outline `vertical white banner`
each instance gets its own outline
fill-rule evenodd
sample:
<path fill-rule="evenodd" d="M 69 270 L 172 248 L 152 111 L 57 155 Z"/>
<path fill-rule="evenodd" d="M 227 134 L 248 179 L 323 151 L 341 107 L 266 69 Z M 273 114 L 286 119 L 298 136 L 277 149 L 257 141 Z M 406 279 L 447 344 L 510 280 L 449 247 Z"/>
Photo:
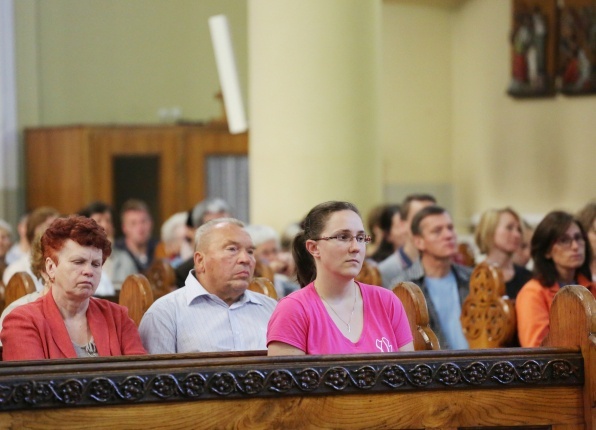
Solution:
<path fill-rule="evenodd" d="M 217 15 L 209 18 L 209 24 L 211 35 L 218 71 L 225 107 L 229 130 L 233 134 L 245 132 L 248 128 L 240 85 L 237 70 L 233 48 L 228 21 L 226 15 Z"/>

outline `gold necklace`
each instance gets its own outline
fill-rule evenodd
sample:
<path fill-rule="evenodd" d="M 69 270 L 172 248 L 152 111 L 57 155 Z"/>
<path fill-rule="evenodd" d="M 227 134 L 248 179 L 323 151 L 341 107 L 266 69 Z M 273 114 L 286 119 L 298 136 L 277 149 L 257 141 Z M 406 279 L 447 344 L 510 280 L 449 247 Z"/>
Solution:
<path fill-rule="evenodd" d="M 348 322 L 346 323 L 335 310 L 318 292 L 319 291 L 315 288 L 317 287 L 313 285 L 317 294 L 341 321 L 347 326 L 349 334 L 350 332 L 351 334 L 351 320 L 353 316 L 355 310 L 356 300 L 357 300 L 356 287 L 354 289 L 354 301 L 353 306 Z"/>

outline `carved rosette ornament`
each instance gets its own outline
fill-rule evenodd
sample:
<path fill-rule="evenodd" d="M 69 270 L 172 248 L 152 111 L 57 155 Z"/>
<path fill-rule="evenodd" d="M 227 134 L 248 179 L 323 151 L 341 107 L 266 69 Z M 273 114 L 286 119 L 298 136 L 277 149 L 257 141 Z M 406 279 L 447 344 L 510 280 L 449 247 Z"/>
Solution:
<path fill-rule="evenodd" d="M 355 362 L 339 366 L 333 363 L 304 366 L 299 363 L 289 363 L 283 368 L 271 361 L 262 362 L 259 369 L 246 370 L 246 366 L 218 372 L 194 368 L 188 373 L 163 373 L 132 375 L 93 376 L 78 372 L 78 378 L 66 377 L 20 379 L 14 376 L 0 380 L 0 410 L 8 410 L 53 407 L 57 405 L 80 406 L 189 400 L 214 399 L 228 397 L 261 397 L 285 395 L 326 394 L 358 392 L 365 390 L 383 392 L 416 390 L 422 388 L 426 390 L 469 386 L 488 388 L 504 384 L 524 386 L 530 384 L 556 385 L 581 385 L 583 381 L 583 360 L 579 354 L 566 353 L 529 359 L 496 357 L 472 361 L 467 360 L 464 355 L 443 361 L 436 358 L 424 363 L 412 360 L 408 361 Z"/>

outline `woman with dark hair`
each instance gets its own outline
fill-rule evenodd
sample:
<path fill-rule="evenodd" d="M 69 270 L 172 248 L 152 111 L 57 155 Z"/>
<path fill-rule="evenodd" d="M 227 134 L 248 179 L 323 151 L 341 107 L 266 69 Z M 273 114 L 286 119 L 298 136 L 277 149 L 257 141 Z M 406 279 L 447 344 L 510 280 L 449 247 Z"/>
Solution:
<path fill-rule="evenodd" d="M 303 222 L 304 229 L 295 236 L 292 247 L 297 270 L 297 278 L 302 289 L 280 300 L 269 322 L 267 333 L 268 355 L 334 354 L 409 351 L 413 350 L 412 336 L 403 305 L 392 292 L 380 287 L 360 283 L 353 280 L 360 272 L 365 255 L 365 245 L 370 242 L 370 237 L 366 235 L 359 212 L 353 204 L 345 202 L 327 202 L 318 205 L 311 210 Z"/>
<path fill-rule="evenodd" d="M 572 284 L 584 285 L 596 296 L 596 289 L 591 281 L 590 262 L 592 258 L 592 253 L 585 230 L 578 221 L 570 214 L 560 211 L 553 211 L 546 215 L 536 228 L 531 243 L 531 252 L 534 263 L 534 277 L 523 286 L 516 299 L 516 308 L 519 340 L 522 347 L 539 347 L 549 330 L 549 312 L 554 297 L 561 287 Z"/>
<path fill-rule="evenodd" d="M 370 259 L 378 263 L 390 256 L 393 252 L 404 244 L 407 237 L 407 232 L 403 228 L 400 230 L 402 224 L 399 211 L 400 209 L 399 205 L 389 204 L 377 208 L 378 213 L 371 213 L 369 221 L 369 229 L 372 233 L 372 241 L 376 244 L 376 249 L 372 252 L 367 254 Z M 375 218 L 371 215 L 376 214 Z"/>
<path fill-rule="evenodd" d="M 41 237 L 41 249 L 45 265 L 45 272 L 50 284 L 50 292 L 34 302 L 16 308 L 5 318 L 0 336 L 3 346 L 3 360 L 25 360 L 145 354 L 136 326 L 128 316 L 126 308 L 105 300 L 92 297 L 99 284 L 103 264 L 111 253 L 111 245 L 104 230 L 94 220 L 81 216 L 56 219 Z"/>
<path fill-rule="evenodd" d="M 522 234 L 521 219 L 517 213 L 511 207 L 501 209 L 489 209 L 483 213 L 475 231 L 475 240 L 480 252 L 486 255 L 485 262 L 496 267 L 501 271 L 506 287 L 506 293 L 510 299 L 515 299 L 520 290 L 531 277 L 531 273 L 523 267 L 514 264 L 513 259 L 515 252 L 520 248 L 523 238 Z"/>

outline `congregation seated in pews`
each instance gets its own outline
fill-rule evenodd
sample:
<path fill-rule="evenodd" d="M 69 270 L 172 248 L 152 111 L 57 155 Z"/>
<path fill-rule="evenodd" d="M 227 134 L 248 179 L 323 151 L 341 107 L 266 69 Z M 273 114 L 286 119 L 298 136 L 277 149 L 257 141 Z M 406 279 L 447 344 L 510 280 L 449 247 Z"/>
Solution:
<path fill-rule="evenodd" d="M 331 204 L 316 208 L 326 215 L 308 224 L 315 227 L 300 243 L 312 260 L 298 265 L 304 296 L 310 283 L 315 296 L 300 302 L 303 307 L 313 303 L 322 306 L 315 319 L 328 319 L 325 335 L 334 330 L 356 345 L 358 331 L 373 327 L 363 316 L 365 302 L 380 293 L 387 308 L 401 309 L 401 317 L 392 320 L 411 335 L 412 348 L 401 348 L 403 340 L 384 337 L 369 343 L 373 348 L 351 351 L 371 354 L 346 355 L 342 349 L 317 351 L 314 340 L 305 340 L 305 350 L 273 328 L 269 348 L 272 342 L 286 343 L 307 354 L 334 354 L 300 357 L 292 350 L 289 357 L 265 357 L 266 334 L 250 348 L 249 334 L 225 333 L 221 324 L 239 328 L 238 321 L 221 317 L 249 305 L 263 307 L 293 318 L 275 303 L 276 292 L 270 278 L 251 278 L 256 261 L 249 257 L 253 246 L 242 224 L 230 218 L 212 221 L 197 229 L 193 271 L 183 289 L 173 289 L 171 265 L 157 265 L 149 280 L 142 275 L 130 275 L 122 284 L 119 300 L 126 307 L 129 335 L 147 320 L 145 342 L 155 336 L 175 341 L 172 348 L 148 352 L 178 354 L 108 358 L 126 351 L 87 348 L 77 356 L 96 357 L 77 361 L 52 360 L 46 364 L 27 362 L 28 376 L 19 377 L 23 363 L 0 363 L 0 423 L 27 423 L 64 419 L 70 406 L 95 406 L 79 410 L 89 420 L 107 413 L 121 418 L 102 420 L 102 425 L 119 428 L 135 416 L 146 416 L 155 425 L 162 427 L 173 424 L 162 415 L 153 415 L 154 405 L 144 403 L 167 402 L 168 412 L 194 418 L 177 424 L 195 428 L 198 416 L 202 427 L 228 427 L 244 420 L 264 427 L 427 428 L 542 426 L 577 428 L 594 426 L 594 392 L 591 386 L 595 370 L 594 312 L 596 301 L 588 289 L 577 285 L 561 288 L 553 301 L 544 348 L 484 350 L 480 352 L 440 350 L 440 340 L 434 332 L 425 291 L 412 282 L 401 282 L 390 292 L 373 284 L 380 274 L 374 265 L 364 264 L 366 236 L 356 208 Z M 515 332 L 515 309 L 506 294 L 501 270 L 487 263 L 478 265 L 470 277 L 470 293 L 462 303 L 461 326 L 470 348 L 493 348 L 506 346 Z M 196 332 L 214 334 L 216 343 L 203 349 L 179 347 L 178 333 L 190 332 L 188 321 Z M 60 257 L 45 268 L 55 288 L 63 288 L 68 274 Z M 12 393 L 32 381 L 45 389 L 45 396 L 32 401 Z M 563 249 L 576 248 L 584 239 L 573 229 L 555 238 Z M 221 308 L 207 311 L 207 320 L 195 321 L 197 297 Z M 267 317 L 255 328 L 253 313 L 245 320 L 238 318 L 248 331 L 276 323 Z M 345 302 L 334 300 L 329 286 L 342 279 Z M 92 264 L 110 254 L 104 247 L 98 254 L 82 247 Z M 292 325 L 292 333 L 299 333 L 300 326 L 286 318 L 281 327 Z M 445 215 L 430 207 L 420 218 Z M 186 312 L 190 319 L 176 320 L 171 316 Z M 79 345 L 66 328 L 71 348 Z M 322 400 L 326 411 L 312 415 Z M 281 302 L 286 304 L 298 297 L 295 293 Z M 554 412 L 545 407 L 559 399 Z M 214 414 L 232 408 L 236 414 Z M 63 339 L 50 339 L 64 348 Z M 70 243 L 57 251 L 61 257 Z M 92 340 L 97 332 L 90 322 Z M 214 341 L 205 337 L 192 343 Z M 67 354 L 52 357 L 75 357 Z"/>
<path fill-rule="evenodd" d="M 559 290 L 551 309 L 551 331 L 543 348 L 523 349 L 493 349 L 478 351 L 431 351 L 358 355 L 338 355 L 295 357 L 267 357 L 260 353 L 211 353 L 98 358 L 21 363 L 17 362 L 0 362 L 0 422 L 3 426 L 28 428 L 60 425 L 68 427 L 84 421 L 100 428 L 128 428 L 132 426 L 192 428 L 381 428 L 404 429 L 435 428 L 596 428 L 594 379 L 596 346 L 594 338 L 596 301 L 584 287 L 569 286 Z"/>

